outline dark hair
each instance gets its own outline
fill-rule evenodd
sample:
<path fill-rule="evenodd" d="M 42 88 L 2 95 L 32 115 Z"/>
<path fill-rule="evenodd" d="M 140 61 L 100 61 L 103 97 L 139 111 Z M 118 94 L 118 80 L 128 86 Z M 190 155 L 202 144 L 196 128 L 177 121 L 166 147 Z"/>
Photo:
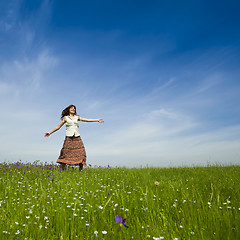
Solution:
<path fill-rule="evenodd" d="M 63 117 L 69 115 L 69 110 L 72 106 L 73 107 L 75 108 L 75 116 L 77 113 L 76 112 L 76 106 L 74 105 L 70 105 L 62 111 L 62 114 L 61 119 L 63 119 Z"/>

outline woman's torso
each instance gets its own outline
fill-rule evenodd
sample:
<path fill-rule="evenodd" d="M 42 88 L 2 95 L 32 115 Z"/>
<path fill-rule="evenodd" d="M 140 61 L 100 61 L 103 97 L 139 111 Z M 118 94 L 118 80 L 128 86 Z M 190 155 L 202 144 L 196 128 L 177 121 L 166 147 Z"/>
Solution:
<path fill-rule="evenodd" d="M 75 115 L 73 118 L 70 118 L 70 116 L 66 116 L 65 118 L 66 124 L 66 136 L 70 137 L 74 136 L 76 137 L 80 136 L 79 129 L 78 118 L 79 117 Z"/>

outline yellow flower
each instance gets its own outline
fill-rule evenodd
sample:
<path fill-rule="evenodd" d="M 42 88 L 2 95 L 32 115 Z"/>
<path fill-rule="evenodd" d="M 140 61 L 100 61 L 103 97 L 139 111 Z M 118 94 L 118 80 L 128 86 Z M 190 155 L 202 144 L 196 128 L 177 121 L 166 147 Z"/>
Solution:
<path fill-rule="evenodd" d="M 158 186 L 159 186 L 159 182 L 157 181 L 155 181 L 155 185 Z"/>

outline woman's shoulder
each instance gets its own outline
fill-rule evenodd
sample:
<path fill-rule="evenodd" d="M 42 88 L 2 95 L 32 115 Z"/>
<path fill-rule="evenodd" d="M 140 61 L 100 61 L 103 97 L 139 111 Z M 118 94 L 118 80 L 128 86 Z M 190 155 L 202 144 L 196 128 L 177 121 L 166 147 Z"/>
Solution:
<path fill-rule="evenodd" d="M 65 117 L 62 117 L 62 120 L 66 122 L 67 120 L 67 116 L 63 116 Z"/>

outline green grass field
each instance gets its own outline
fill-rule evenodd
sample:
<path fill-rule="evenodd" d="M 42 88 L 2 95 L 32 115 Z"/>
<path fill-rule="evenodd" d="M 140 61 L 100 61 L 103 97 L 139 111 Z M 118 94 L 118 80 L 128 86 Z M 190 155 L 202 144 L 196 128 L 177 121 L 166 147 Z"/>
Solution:
<path fill-rule="evenodd" d="M 240 166 L 218 166 L 182 168 L 143 168 L 137 169 L 102 167 L 88 167 L 79 173 L 77 168 L 72 168 L 62 171 L 55 165 L 39 164 L 24 164 L 19 162 L 13 164 L 1 163 L 0 168 L 0 239 L 57 239 L 135 239 L 139 240 L 154 239 L 176 240 L 185 239 L 240 239 Z M 115 219 L 117 215 L 127 221 L 123 224 Z"/>

